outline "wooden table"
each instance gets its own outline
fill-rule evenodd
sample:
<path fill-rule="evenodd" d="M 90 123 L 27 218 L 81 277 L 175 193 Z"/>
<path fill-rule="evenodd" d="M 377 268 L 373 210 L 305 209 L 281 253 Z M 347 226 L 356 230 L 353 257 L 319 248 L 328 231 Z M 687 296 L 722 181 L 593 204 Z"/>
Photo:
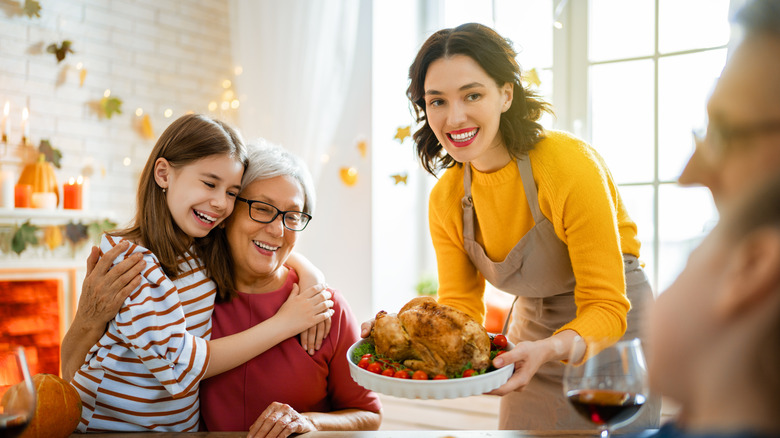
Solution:
<path fill-rule="evenodd" d="M 467 431 L 451 431 L 446 430 L 440 431 L 385 431 L 339 432 L 314 432 L 293 436 L 301 438 L 429 438 L 533 438 L 566 437 L 596 437 L 600 435 L 595 431 L 507 431 L 493 430 L 477 431 L 473 430 Z M 85 435 L 81 434 L 72 434 L 71 438 L 181 438 L 187 437 L 194 438 L 246 438 L 246 432 L 198 432 L 196 433 L 114 433 Z M 650 435 L 656 431 L 646 431 L 642 436 Z M 619 433 L 613 433 L 614 436 L 619 436 Z"/>

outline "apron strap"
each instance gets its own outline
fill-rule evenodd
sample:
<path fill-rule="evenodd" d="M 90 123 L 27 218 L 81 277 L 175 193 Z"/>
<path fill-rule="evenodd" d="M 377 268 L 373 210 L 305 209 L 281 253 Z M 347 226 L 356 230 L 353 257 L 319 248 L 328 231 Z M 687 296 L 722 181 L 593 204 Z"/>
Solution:
<path fill-rule="evenodd" d="M 509 325 L 511 321 L 511 318 L 512 314 L 515 304 L 519 297 L 519 295 L 516 295 L 509 309 L 502 331 L 501 335 L 506 335 L 508 331 Z"/>
<path fill-rule="evenodd" d="M 544 217 L 541 212 L 539 205 L 537 188 L 535 184 L 529 155 L 525 154 L 524 156 L 516 160 L 529 207 L 535 222 L 537 224 L 543 221 Z"/>
<path fill-rule="evenodd" d="M 464 171 L 464 176 L 463 180 L 464 186 L 464 197 L 462 198 L 463 220 L 463 231 L 464 239 L 474 240 L 474 220 L 473 203 L 471 195 L 471 183 L 472 179 L 471 170 L 471 166 L 469 162 L 463 163 Z"/>

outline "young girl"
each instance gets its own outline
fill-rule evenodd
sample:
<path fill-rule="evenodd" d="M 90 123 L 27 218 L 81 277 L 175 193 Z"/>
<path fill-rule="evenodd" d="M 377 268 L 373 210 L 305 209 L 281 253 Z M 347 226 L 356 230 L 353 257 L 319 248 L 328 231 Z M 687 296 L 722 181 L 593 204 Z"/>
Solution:
<path fill-rule="evenodd" d="M 135 253 L 142 253 L 147 266 L 140 284 L 125 302 L 100 339 L 90 350 L 86 361 L 72 381 L 83 401 L 82 419 L 77 429 L 82 432 L 105 431 L 197 431 L 199 421 L 198 383 L 203 379 L 235 367 L 280 342 L 328 318 L 332 304 L 328 296 L 310 288 L 305 295 L 294 292 L 274 317 L 241 333 L 209 342 L 215 287 L 209 276 L 230 271 L 229 255 L 219 252 L 208 234 L 231 214 L 247 160 L 244 146 L 237 133 L 223 123 L 200 115 L 187 115 L 173 122 L 161 136 L 150 155 L 141 177 L 136 215 L 132 227 L 118 232 L 104 235 L 100 246 L 103 254 L 124 240 L 130 242 L 129 248 L 115 263 Z"/>
<path fill-rule="evenodd" d="M 649 317 L 649 370 L 651 389 L 679 401 L 684 416 L 677 422 L 667 424 L 654 436 L 674 438 L 780 437 L 780 274 L 780 180 L 775 176 L 766 186 L 751 195 L 735 209 L 725 211 L 719 224 L 690 256 L 684 270 L 670 287 L 660 295 Z"/>

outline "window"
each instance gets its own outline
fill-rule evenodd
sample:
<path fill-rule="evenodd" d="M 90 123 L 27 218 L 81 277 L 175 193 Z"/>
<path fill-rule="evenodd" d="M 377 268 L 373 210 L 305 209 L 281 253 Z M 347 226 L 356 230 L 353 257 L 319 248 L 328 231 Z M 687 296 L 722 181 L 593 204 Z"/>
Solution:
<path fill-rule="evenodd" d="M 607 161 L 633 220 L 637 223 L 642 246 L 641 257 L 656 294 L 668 286 L 684 266 L 688 254 L 718 218 L 709 192 L 703 188 L 681 188 L 675 182 L 693 149 L 691 130 L 704 125 L 706 99 L 724 64 L 729 33 L 728 19 L 729 0 L 406 0 L 390 3 L 374 2 L 374 81 L 373 110 L 374 114 L 373 167 L 373 300 L 375 308 L 397 309 L 413 296 L 414 285 L 427 275 L 434 274 L 436 265 L 427 225 L 427 195 L 436 180 L 421 171 L 409 138 L 401 145 L 391 139 L 395 128 L 412 123 L 405 95 L 407 70 L 419 46 L 435 30 L 475 21 L 492 27 L 512 41 L 523 71 L 535 70 L 541 81 L 538 91 L 555 109 L 556 116 L 541 119 L 545 127 L 567 130 L 590 142 Z M 408 185 L 395 185 L 388 176 L 394 173 L 408 173 Z M 402 32 L 394 24 L 407 23 Z"/>
<path fill-rule="evenodd" d="M 706 124 L 706 99 L 726 61 L 726 47 L 729 37 L 729 0 L 589 0 L 586 7 L 584 2 L 570 2 L 568 31 L 580 33 L 568 37 L 587 40 L 587 57 L 574 54 L 568 74 L 585 76 L 589 96 L 574 101 L 587 103 L 587 109 L 574 109 L 575 113 L 586 114 L 584 134 L 607 161 L 631 215 L 637 224 L 642 245 L 642 257 L 657 293 L 666 288 L 680 272 L 690 251 L 718 219 L 709 191 L 703 188 L 682 188 L 675 183 L 693 149 L 691 130 Z"/>
<path fill-rule="evenodd" d="M 607 162 L 632 218 L 637 224 L 642 245 L 641 255 L 656 294 L 666 288 L 682 269 L 689 253 L 717 220 L 717 213 L 707 188 L 681 188 L 675 183 L 693 149 L 691 130 L 706 124 L 706 99 L 725 63 L 729 33 L 729 0 L 650 0 L 528 1 L 494 0 L 490 1 L 449 1 L 444 4 L 444 27 L 451 27 L 469 21 L 479 21 L 491 26 L 514 43 L 520 65 L 525 70 L 536 69 L 541 80 L 540 92 L 555 108 L 556 118 L 542 120 L 544 126 L 570 131 L 590 142 Z"/>

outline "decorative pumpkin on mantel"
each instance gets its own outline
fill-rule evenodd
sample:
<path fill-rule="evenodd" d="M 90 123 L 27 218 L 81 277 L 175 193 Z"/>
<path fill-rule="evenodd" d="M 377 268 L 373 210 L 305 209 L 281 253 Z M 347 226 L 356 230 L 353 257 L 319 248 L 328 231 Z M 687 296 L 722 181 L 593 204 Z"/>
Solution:
<path fill-rule="evenodd" d="M 40 153 L 37 162 L 28 164 L 24 167 L 18 180 L 18 184 L 30 184 L 33 188 L 33 192 L 51 192 L 55 194 L 57 198 L 57 205 L 59 205 L 59 192 L 54 169 L 51 163 L 47 161 L 45 155 Z"/>

